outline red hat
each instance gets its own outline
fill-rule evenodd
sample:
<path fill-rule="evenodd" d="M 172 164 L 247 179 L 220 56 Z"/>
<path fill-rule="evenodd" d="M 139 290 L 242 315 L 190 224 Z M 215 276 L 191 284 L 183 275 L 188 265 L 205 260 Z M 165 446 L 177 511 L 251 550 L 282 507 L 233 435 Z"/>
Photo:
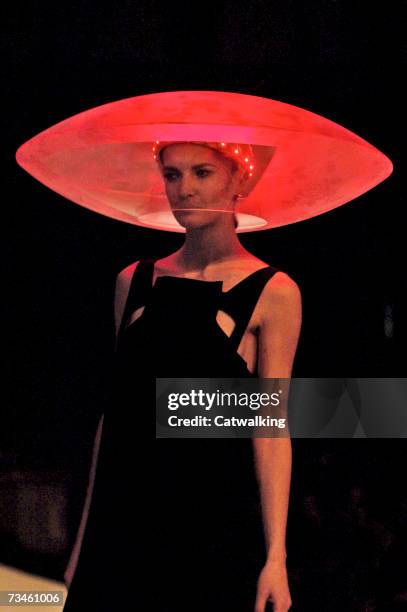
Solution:
<path fill-rule="evenodd" d="M 47 129 L 20 146 L 16 155 L 17 162 L 30 174 L 58 193 L 85 207 L 110 217 L 138 225 L 176 232 L 185 231 L 172 214 L 165 194 L 163 181 L 152 153 L 154 143 L 194 142 L 250 145 L 254 161 L 255 171 L 248 181 L 237 208 L 240 232 L 261 230 L 301 221 L 331 210 L 361 195 L 387 178 L 392 172 L 392 162 L 375 147 L 349 130 L 323 117 L 295 106 L 269 99 L 237 93 L 210 91 L 174 91 L 134 97 L 106 104 L 78 114 Z"/>

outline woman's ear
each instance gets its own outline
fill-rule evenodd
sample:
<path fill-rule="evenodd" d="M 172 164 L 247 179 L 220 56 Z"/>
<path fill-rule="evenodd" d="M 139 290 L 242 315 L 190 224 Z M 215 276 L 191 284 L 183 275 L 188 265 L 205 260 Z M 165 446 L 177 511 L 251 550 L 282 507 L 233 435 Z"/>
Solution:
<path fill-rule="evenodd" d="M 239 175 L 235 183 L 235 194 L 233 199 L 236 201 L 240 196 L 241 198 L 245 190 L 245 186 L 248 179 L 248 173 L 247 173 L 243 170 L 244 171 L 239 171 Z"/>

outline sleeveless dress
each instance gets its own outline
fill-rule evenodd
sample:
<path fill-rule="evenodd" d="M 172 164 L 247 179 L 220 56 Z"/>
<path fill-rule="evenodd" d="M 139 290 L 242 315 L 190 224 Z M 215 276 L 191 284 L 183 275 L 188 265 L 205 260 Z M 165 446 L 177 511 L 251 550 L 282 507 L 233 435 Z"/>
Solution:
<path fill-rule="evenodd" d="M 253 460 L 252 441 L 248 439 L 203 438 L 173 439 L 155 438 L 155 377 L 193 378 L 230 377 L 257 377 L 257 372 L 250 373 L 244 359 L 236 352 L 264 286 L 277 270 L 270 266 L 259 269 L 224 293 L 222 281 L 206 281 L 160 275 L 152 286 L 155 259 L 146 259 L 139 262 L 134 272 L 118 337 L 112 398 L 104 417 L 103 430 L 92 500 L 78 564 L 63 612 L 112 612 L 136 609 L 159 612 L 204 611 L 249 612 L 254 606 L 257 578 L 265 560 L 265 549 L 260 502 Z M 225 311 L 236 323 L 229 338 L 216 323 L 217 310 Z M 144 305 L 144 309 L 140 317 L 129 324 L 130 315 Z"/>

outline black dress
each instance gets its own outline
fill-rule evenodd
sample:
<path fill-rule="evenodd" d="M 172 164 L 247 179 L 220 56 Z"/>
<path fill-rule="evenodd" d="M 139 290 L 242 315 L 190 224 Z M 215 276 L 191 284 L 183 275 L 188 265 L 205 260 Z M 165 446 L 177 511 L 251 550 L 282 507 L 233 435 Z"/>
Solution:
<path fill-rule="evenodd" d="M 247 612 L 253 610 L 257 578 L 266 557 L 259 497 L 250 439 L 155 439 L 155 377 L 238 377 L 256 377 L 257 373 L 250 373 L 244 360 L 236 351 L 264 286 L 277 270 L 269 266 L 252 273 L 227 292 L 222 291 L 222 281 L 205 281 L 160 275 L 152 287 L 154 260 L 141 260 L 135 269 L 117 343 L 114 392 L 110 410 L 106 410 L 93 496 L 79 561 L 63 612 L 111 612 L 136 609 L 163 612 L 198 611 Z M 229 338 L 216 323 L 217 310 L 224 310 L 236 323 Z M 146 306 L 141 316 L 128 325 L 130 315 L 141 306 Z"/>

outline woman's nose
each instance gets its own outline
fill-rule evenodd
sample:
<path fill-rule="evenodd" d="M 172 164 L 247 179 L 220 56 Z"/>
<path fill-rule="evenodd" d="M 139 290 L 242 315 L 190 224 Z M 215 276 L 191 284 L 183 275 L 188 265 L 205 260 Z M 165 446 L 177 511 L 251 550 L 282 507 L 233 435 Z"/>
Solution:
<path fill-rule="evenodd" d="M 195 190 L 195 185 L 194 178 L 188 174 L 184 174 L 181 179 L 179 183 L 179 194 L 181 198 L 188 198 L 189 196 L 194 194 Z"/>

